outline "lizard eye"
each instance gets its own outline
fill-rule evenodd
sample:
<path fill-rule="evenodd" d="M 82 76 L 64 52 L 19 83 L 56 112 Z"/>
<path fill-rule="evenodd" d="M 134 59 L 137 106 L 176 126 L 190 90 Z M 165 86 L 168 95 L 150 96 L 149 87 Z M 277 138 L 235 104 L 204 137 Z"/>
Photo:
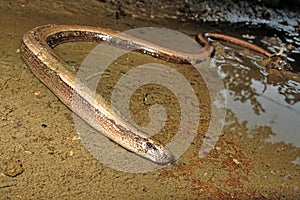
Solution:
<path fill-rule="evenodd" d="M 151 145 L 153 144 L 149 142 L 146 143 L 147 148 L 154 149 L 155 149 L 155 146 Z"/>

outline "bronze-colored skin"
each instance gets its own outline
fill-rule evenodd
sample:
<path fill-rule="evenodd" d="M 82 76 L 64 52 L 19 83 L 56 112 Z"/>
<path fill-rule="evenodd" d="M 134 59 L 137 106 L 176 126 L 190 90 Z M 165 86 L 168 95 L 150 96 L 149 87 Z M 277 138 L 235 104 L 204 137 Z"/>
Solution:
<path fill-rule="evenodd" d="M 57 56 L 53 50 L 54 47 L 63 43 L 80 41 L 91 42 L 105 42 L 124 49 L 131 50 L 137 50 L 142 53 L 161 59 L 168 61 L 180 63 L 189 63 L 191 60 L 205 58 L 212 52 L 212 47 L 200 33 L 197 38 L 204 46 L 203 51 L 194 54 L 175 51 L 128 35 L 118 35 L 116 41 L 112 36 L 117 35 L 118 32 L 98 27 L 71 25 L 48 25 L 37 27 L 25 34 L 22 43 L 22 58 L 30 69 L 62 102 L 97 130 L 102 132 L 106 136 L 128 150 L 133 152 L 158 164 L 165 165 L 174 161 L 174 157 L 168 149 L 159 142 L 142 136 L 142 132 L 124 120 L 105 105 L 103 100 L 99 96 L 94 102 L 92 92 L 89 88 L 84 88 L 84 91 L 78 91 L 75 87 L 75 73 L 70 66 Z M 238 39 L 236 38 L 220 34 L 208 33 L 206 36 L 228 41 L 253 50 L 266 56 L 271 57 L 270 53 L 257 46 Z M 72 101 L 74 96 L 76 96 L 76 101 Z"/>
<path fill-rule="evenodd" d="M 129 50 L 137 50 L 142 53 L 150 55 L 154 57 L 168 61 L 182 63 L 187 63 L 189 59 L 200 58 L 208 53 L 204 51 L 196 54 L 189 54 L 181 53 L 154 44 L 128 35 L 118 35 L 118 32 L 98 27 L 71 25 L 48 25 L 35 28 L 24 35 L 22 43 L 22 58 L 30 69 L 64 104 L 72 110 L 93 127 L 118 144 L 131 151 L 156 163 L 164 165 L 174 161 L 174 158 L 170 151 L 160 143 L 144 137 L 142 132 L 124 120 L 105 105 L 103 99 L 99 96 L 94 102 L 92 92 L 88 87 L 81 91 L 76 90 L 75 84 L 81 84 L 75 81 L 75 73 L 70 66 L 57 56 L 53 50 L 54 47 L 62 43 L 79 41 L 92 42 L 105 42 L 115 46 Z M 117 34 L 117 40 L 112 37 Z"/>
<path fill-rule="evenodd" d="M 264 49 L 256 45 L 240 39 L 230 36 L 222 34 L 216 33 L 207 33 L 201 34 L 201 33 L 197 35 L 196 40 L 201 44 L 207 49 L 210 48 L 210 45 L 206 38 L 212 38 L 218 40 L 226 41 L 237 45 L 243 47 L 247 48 L 255 52 L 263 55 L 266 56 L 266 60 L 265 58 L 261 63 L 262 66 L 266 68 L 270 75 L 275 75 L 287 80 L 293 80 L 299 82 L 300 82 L 300 73 L 294 73 L 292 68 L 291 66 L 285 58 L 281 56 L 282 51 L 276 54 L 272 54 Z"/>

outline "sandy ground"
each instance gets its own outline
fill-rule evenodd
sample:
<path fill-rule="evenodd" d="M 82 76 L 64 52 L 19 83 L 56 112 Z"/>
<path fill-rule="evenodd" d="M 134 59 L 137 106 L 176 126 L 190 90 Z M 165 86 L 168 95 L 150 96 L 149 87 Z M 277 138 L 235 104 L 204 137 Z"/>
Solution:
<path fill-rule="evenodd" d="M 300 147 L 283 142 L 269 142 L 265 139 L 276 134 L 269 126 L 258 126 L 252 129 L 247 128 L 247 121 L 240 121 L 231 110 L 227 111 L 226 121 L 230 122 L 224 128 L 216 146 L 207 156 L 201 159 L 197 157 L 198 151 L 201 146 L 208 121 L 207 117 L 209 100 L 205 95 L 205 86 L 198 77 L 186 70 L 181 70 L 193 85 L 199 85 L 194 88 L 199 97 L 201 106 L 205 108 L 201 119 L 203 123 L 199 128 L 197 137 L 186 152 L 178 162 L 156 171 L 147 173 L 128 173 L 119 171 L 106 166 L 93 157 L 86 149 L 83 143 L 78 137 L 72 113 L 48 88 L 39 81 L 27 67 L 20 57 L 20 46 L 23 34 L 34 27 L 51 23 L 60 24 L 76 24 L 100 26 L 121 31 L 144 26 L 161 26 L 170 28 L 192 36 L 201 31 L 212 30 L 219 30 L 217 26 L 202 25 L 195 23 L 178 21 L 177 17 L 166 14 L 151 14 L 136 13 L 131 9 L 123 9 L 115 2 L 95 1 L 74 1 L 65 3 L 54 1 L 30 1 L 0 1 L 0 26 L 1 30 L 0 41 L 1 46 L 0 63 L 0 100 L 0 199 L 206 199 L 210 198 L 229 199 L 295 199 L 300 198 L 300 166 L 299 162 L 300 152 Z M 66 46 L 56 50 L 67 59 L 71 60 L 81 59 L 85 54 L 79 51 L 87 52 L 85 45 L 79 46 Z M 165 131 L 176 129 L 176 115 L 175 120 L 171 119 Z M 147 12 L 147 2 L 140 1 L 132 7 L 142 8 Z M 169 110 L 171 114 L 178 108 L 167 100 L 163 101 L 166 105 L 170 104 Z M 140 118 L 136 117 L 137 123 L 142 123 L 148 117 Z M 141 113 L 145 112 L 145 108 L 140 106 Z M 149 59 L 141 56 L 141 60 Z M 75 48 L 70 53 L 69 48 Z M 296 104 L 300 98 L 296 97 Z"/>

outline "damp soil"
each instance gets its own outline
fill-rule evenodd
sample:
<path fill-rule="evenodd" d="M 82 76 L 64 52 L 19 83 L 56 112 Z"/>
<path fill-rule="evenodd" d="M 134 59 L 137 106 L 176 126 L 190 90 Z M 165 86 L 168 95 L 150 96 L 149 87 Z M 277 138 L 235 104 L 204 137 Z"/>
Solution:
<path fill-rule="evenodd" d="M 120 58 L 110 68 L 111 75 L 100 84 L 98 90 L 107 102 L 110 102 L 113 84 L 123 75 L 135 66 L 145 63 L 159 63 L 170 66 L 185 77 L 192 87 L 199 101 L 200 119 L 197 135 L 183 155 L 175 162 L 167 166 L 151 172 L 137 173 L 124 172 L 109 166 L 93 156 L 78 135 L 73 113 L 33 74 L 20 57 L 20 46 L 23 34 L 36 26 L 48 24 L 75 24 L 99 26 L 120 31 L 147 26 L 164 27 L 178 31 L 194 38 L 197 33 L 207 31 L 224 33 L 253 42 L 275 54 L 284 46 L 284 55 L 292 65 L 294 74 L 299 72 L 299 54 L 300 50 L 299 25 L 293 22 L 275 23 L 270 26 L 266 23 L 249 22 L 253 19 L 258 19 L 261 15 L 253 16 L 248 22 L 224 20 L 226 12 L 217 8 L 213 13 L 216 18 L 223 16 L 218 22 L 197 18 L 197 6 L 189 1 L 176 1 L 176 5 L 166 1 L 165 5 L 155 1 L 71 1 L 64 3 L 57 1 L 31 1 L 0 1 L 1 52 L 0 62 L 0 199 L 235 199 L 300 199 L 300 137 L 298 128 L 300 113 L 299 94 L 300 86 L 299 82 L 266 70 L 261 63 L 265 57 L 238 46 L 212 40 L 215 51 L 211 63 L 211 68 L 216 69 L 223 80 L 227 101 L 227 105 L 218 105 L 227 112 L 222 128 L 212 148 L 204 156 L 200 156 L 199 151 L 203 146 L 204 141 L 214 140 L 207 132 L 211 116 L 211 101 L 205 80 L 190 65 L 176 64 L 155 59 L 149 56 L 132 53 Z M 146 126 L 151 121 L 148 115 L 151 105 L 162 104 L 166 109 L 167 116 L 165 126 L 154 138 L 168 143 L 178 130 L 180 119 L 180 105 L 172 92 L 158 85 L 146 85 L 137 90 L 131 97 L 130 107 L 132 120 L 140 126 Z M 55 48 L 55 52 L 71 65 L 80 65 L 95 45 L 89 43 L 63 44 Z M 211 81 L 215 87 L 219 83 Z"/>

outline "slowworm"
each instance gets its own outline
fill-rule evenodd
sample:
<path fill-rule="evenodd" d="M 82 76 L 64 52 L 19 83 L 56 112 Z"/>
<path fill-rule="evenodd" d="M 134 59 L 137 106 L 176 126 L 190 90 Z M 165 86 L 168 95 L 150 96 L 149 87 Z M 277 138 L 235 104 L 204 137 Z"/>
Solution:
<path fill-rule="evenodd" d="M 285 57 L 281 56 L 282 52 L 283 54 L 283 49 L 282 49 L 277 53 L 273 54 L 266 50 L 256 45 L 240 39 L 230 36 L 218 33 L 205 33 L 201 34 L 198 34 L 196 38 L 197 41 L 204 46 L 207 50 L 211 49 L 210 45 L 206 38 L 211 38 L 213 39 L 225 41 L 243 47 L 243 48 L 247 48 L 254 52 L 264 55 L 266 58 L 260 64 L 261 66 L 266 68 L 269 75 L 274 75 L 280 77 L 281 80 L 292 80 L 298 82 L 300 82 L 300 73 L 294 72 L 293 68 Z"/>
<path fill-rule="evenodd" d="M 201 34 L 199 33 L 196 38 L 196 40 L 204 46 L 204 48 L 208 48 L 207 49 L 211 46 L 210 45 L 206 38 L 209 37 L 209 38 L 213 38 L 219 40 L 227 41 L 229 42 L 251 50 L 261 54 L 267 57 L 271 57 L 272 55 L 271 53 L 260 47 L 256 45 L 240 39 L 230 36 L 218 33 L 207 33 Z"/>
<path fill-rule="evenodd" d="M 158 164 L 164 165 L 174 161 L 174 157 L 171 153 L 168 148 L 163 146 L 159 141 L 154 141 L 142 135 L 146 135 L 123 119 L 106 106 L 103 100 L 99 99 L 93 99 L 90 91 L 81 92 L 75 89 L 75 73 L 71 71 L 72 67 L 68 66 L 61 58 L 57 56 L 53 50 L 54 47 L 62 43 L 79 41 L 92 42 L 104 42 L 128 50 L 137 50 L 142 53 L 147 54 L 160 59 L 181 63 L 186 63 L 189 59 L 207 57 L 208 53 L 204 50 L 201 52 L 193 54 L 177 53 L 179 52 L 127 35 L 122 35 L 118 32 L 98 27 L 71 25 L 48 25 L 37 27 L 23 35 L 22 48 L 22 58 L 30 69 L 63 103 L 93 127 L 115 142 L 127 149 Z M 112 37 L 117 34 L 117 38 Z M 89 88 L 84 89 L 89 90 Z"/>
<path fill-rule="evenodd" d="M 105 105 L 103 100 L 99 99 L 93 100 L 91 96 L 85 96 L 91 94 L 91 91 L 83 93 L 75 89 L 75 78 L 74 73 L 71 69 L 53 50 L 54 47 L 63 43 L 80 41 L 89 42 L 104 42 L 122 48 L 129 50 L 137 50 L 142 53 L 147 54 L 160 59 L 180 63 L 188 63 L 194 58 L 198 59 L 207 58 L 212 51 L 212 47 L 200 33 L 197 39 L 204 44 L 203 51 L 195 53 L 185 53 L 166 48 L 128 35 L 119 35 L 119 32 L 98 27 L 75 25 L 48 25 L 35 28 L 24 35 L 22 42 L 22 58 L 30 69 L 65 105 L 93 127 L 112 140 L 128 150 L 137 154 L 158 164 L 164 165 L 174 161 L 174 157 L 167 147 L 163 146 L 159 141 L 155 141 L 143 136 L 144 134 L 138 129 L 124 120 Z M 216 35 L 210 35 L 245 47 L 268 56 L 270 55 L 264 50 L 257 46 L 229 36 L 220 34 Z M 76 102 L 72 101 L 76 95 Z M 117 35 L 117 39 L 112 36 Z"/>

